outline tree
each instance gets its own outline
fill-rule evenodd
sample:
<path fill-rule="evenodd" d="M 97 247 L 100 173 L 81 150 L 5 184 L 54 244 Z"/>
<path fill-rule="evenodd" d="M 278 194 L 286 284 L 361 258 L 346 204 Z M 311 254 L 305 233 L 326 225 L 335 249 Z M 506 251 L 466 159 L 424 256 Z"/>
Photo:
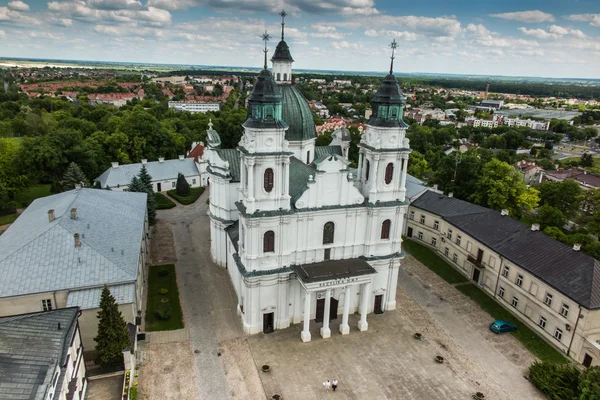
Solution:
<path fill-rule="evenodd" d="M 89 186 L 87 178 L 77 163 L 71 162 L 64 175 L 63 174 L 62 187 L 64 191 L 75 189 L 76 185 Z"/>
<path fill-rule="evenodd" d="M 325 132 L 319 135 L 318 135 L 316 139 L 315 146 L 328 146 L 331 142 L 333 138 L 331 132 Z"/>
<path fill-rule="evenodd" d="M 583 197 L 583 191 L 577 182 L 570 180 L 564 180 L 566 181 L 558 182 L 546 181 L 536 186 L 540 193 L 540 204 L 548 205 L 561 211 L 568 218 L 574 215 L 579 210 Z"/>
<path fill-rule="evenodd" d="M 0 183 L 3 187 L 6 195 L 12 200 L 17 192 L 23 189 L 27 186 L 28 180 L 27 176 L 21 174 L 18 165 L 18 155 L 19 147 L 18 142 L 7 139 L 0 138 Z"/>
<path fill-rule="evenodd" d="M 522 180 L 521 176 L 510 164 L 495 159 L 493 159 L 485 164 L 482 170 L 481 179 L 477 185 L 477 190 L 470 198 L 480 205 L 484 205 L 496 210 L 505 209 L 509 209 L 512 216 L 519 217 L 522 213 L 523 209 L 529 210 L 536 206 L 539 202 L 539 190 L 532 188 L 528 188 Z"/>
<path fill-rule="evenodd" d="M 408 174 L 420 179 L 426 173 L 431 172 L 428 163 L 425 159 L 422 154 L 417 151 L 412 151 L 409 155 L 408 170 Z"/>
<path fill-rule="evenodd" d="M 139 193 L 146 192 L 146 188 L 137 176 L 134 176 L 128 186 L 128 190 L 126 191 L 133 192 L 137 192 Z"/>
<path fill-rule="evenodd" d="M 552 238 L 561 242 L 566 243 L 568 238 L 567 239 L 567 235 L 562 232 L 562 230 L 555 226 L 549 226 L 544 229 L 543 228 L 543 233 Z"/>
<path fill-rule="evenodd" d="M 547 227 L 555 226 L 554 227 L 562 228 L 565 224 L 566 220 L 562 212 L 558 209 L 551 206 L 546 203 L 537 209 L 538 220 L 540 224 L 540 228 L 543 230 Z"/>
<path fill-rule="evenodd" d="M 138 177 L 148 193 L 153 192 L 152 178 L 148 172 L 146 166 L 147 165 L 142 165 L 142 167 L 138 175 Z"/>
<path fill-rule="evenodd" d="M 148 220 L 151 226 L 155 223 L 156 215 L 156 200 L 152 184 L 152 177 L 148 173 L 144 164 L 137 177 L 133 177 L 131 182 L 127 190 L 131 192 L 136 192 L 147 193 L 147 210 Z"/>
<path fill-rule="evenodd" d="M 115 365 L 123 361 L 122 353 L 125 348 L 131 345 L 128 328 L 126 323 L 121 313 L 118 309 L 117 303 L 106 285 L 105 285 L 102 291 L 100 302 L 100 310 L 97 315 L 98 319 L 98 335 L 93 339 L 97 344 L 96 346 L 97 356 L 96 360 L 102 367 L 111 365 Z"/>
<path fill-rule="evenodd" d="M 575 366 L 568 364 L 561 364 L 549 362 L 535 362 L 530 368 L 529 373 L 531 382 L 552 400 L 575 400 L 579 398 L 578 391 L 580 372 Z"/>
<path fill-rule="evenodd" d="M 581 372 L 578 389 L 579 391 L 579 400 L 596 400 L 600 399 L 600 367 L 595 366 L 585 370 Z"/>
<path fill-rule="evenodd" d="M 587 153 L 582 154 L 580 161 L 580 166 L 585 167 L 592 167 L 594 163 L 592 155 L 586 152 Z"/>
<path fill-rule="evenodd" d="M 189 184 L 182 173 L 178 173 L 178 176 L 176 186 L 176 193 L 180 196 L 188 196 L 190 193 L 190 186 Z"/>

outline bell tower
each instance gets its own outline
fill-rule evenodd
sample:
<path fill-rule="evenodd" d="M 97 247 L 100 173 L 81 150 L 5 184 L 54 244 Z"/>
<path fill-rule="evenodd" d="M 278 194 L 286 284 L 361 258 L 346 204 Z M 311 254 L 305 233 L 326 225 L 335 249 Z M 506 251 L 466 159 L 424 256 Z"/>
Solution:
<path fill-rule="evenodd" d="M 290 159 L 293 153 L 289 151 L 288 142 L 285 138 L 285 134 L 288 127 L 282 119 L 282 94 L 271 73 L 267 69 L 267 42 L 271 37 L 265 32 L 263 39 L 265 43 L 264 56 L 264 68 L 260 73 L 248 100 L 249 107 L 247 120 L 243 123 L 244 133 L 238 147 L 241 153 L 240 165 L 241 179 L 241 199 L 248 213 L 253 213 L 258 210 L 263 211 L 269 211 L 283 209 L 287 211 L 290 207 L 289 184 L 289 173 Z"/>
<path fill-rule="evenodd" d="M 404 201 L 405 199 L 408 158 L 410 152 L 409 141 L 406 137 L 406 130 L 408 126 L 402 119 L 403 107 L 405 100 L 401 92 L 396 78 L 393 73 L 394 52 L 397 47 L 397 43 L 394 39 L 390 46 L 392 50 L 391 57 L 390 72 L 383 80 L 379 89 L 371 101 L 373 114 L 367 124 L 367 128 L 361 139 L 359 155 L 359 186 L 363 194 L 370 203 L 389 201 Z"/>
<path fill-rule="evenodd" d="M 281 28 L 281 40 L 278 44 L 271 60 L 273 64 L 273 76 L 278 84 L 292 84 L 292 64 L 294 61 L 292 57 L 288 46 L 284 39 L 284 34 L 285 18 L 287 14 L 284 9 L 278 14 L 282 17 Z"/>

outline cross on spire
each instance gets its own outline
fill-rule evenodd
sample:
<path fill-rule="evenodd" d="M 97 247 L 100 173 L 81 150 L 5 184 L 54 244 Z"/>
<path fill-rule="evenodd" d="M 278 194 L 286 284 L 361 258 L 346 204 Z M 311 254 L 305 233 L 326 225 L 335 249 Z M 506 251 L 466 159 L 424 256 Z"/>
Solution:
<path fill-rule="evenodd" d="M 266 29 L 263 35 L 262 34 L 262 39 L 265 43 L 265 46 L 263 51 L 264 53 L 264 68 L 266 71 L 267 67 L 267 51 L 268 53 L 267 45 L 268 39 L 269 41 L 271 37 L 267 32 Z"/>
<path fill-rule="evenodd" d="M 395 58 L 394 54 L 396 49 L 398 45 L 394 38 L 392 42 L 390 45 L 390 46 L 392 50 L 391 58 L 390 73 L 391 75 L 393 72 L 393 62 Z"/>
<path fill-rule="evenodd" d="M 286 10 L 282 10 L 279 14 L 282 18 L 281 26 L 282 25 L 281 38 L 282 42 L 284 39 L 284 32 L 285 18 L 288 14 L 284 11 Z"/>

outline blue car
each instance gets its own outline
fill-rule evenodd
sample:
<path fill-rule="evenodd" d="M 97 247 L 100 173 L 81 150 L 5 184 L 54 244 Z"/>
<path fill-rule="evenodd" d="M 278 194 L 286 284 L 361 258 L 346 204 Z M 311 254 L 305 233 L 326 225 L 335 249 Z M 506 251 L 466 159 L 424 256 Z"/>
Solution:
<path fill-rule="evenodd" d="M 508 321 L 498 320 L 493 322 L 489 325 L 490 330 L 495 333 L 497 334 L 505 332 L 508 332 L 516 330 L 516 327 L 514 323 Z"/>

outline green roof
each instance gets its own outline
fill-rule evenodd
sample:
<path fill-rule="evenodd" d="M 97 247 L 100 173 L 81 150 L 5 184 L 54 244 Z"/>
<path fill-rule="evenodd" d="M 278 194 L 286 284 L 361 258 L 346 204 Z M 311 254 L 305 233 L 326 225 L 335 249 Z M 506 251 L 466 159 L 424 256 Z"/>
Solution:
<path fill-rule="evenodd" d="M 311 175 L 315 176 L 316 172 L 314 168 L 306 164 L 294 157 L 290 157 L 291 162 L 289 172 L 289 193 L 291 197 L 291 204 L 294 205 L 308 187 L 309 176 Z"/>
<path fill-rule="evenodd" d="M 240 155 L 237 149 L 217 149 L 217 153 L 221 158 L 229 163 L 229 171 L 232 178 L 231 182 L 240 182 Z"/>
<path fill-rule="evenodd" d="M 316 132 L 314 118 L 307 101 L 299 90 L 295 86 L 283 85 L 281 87 L 283 94 L 283 100 L 282 119 L 286 122 L 289 127 L 285 137 L 288 141 L 301 141 L 311 139 L 316 137 Z"/>
<path fill-rule="evenodd" d="M 315 159 L 317 159 L 324 155 L 337 155 L 341 156 L 343 155 L 341 146 L 337 145 L 332 145 L 334 146 L 329 145 L 331 146 L 315 146 Z"/>

